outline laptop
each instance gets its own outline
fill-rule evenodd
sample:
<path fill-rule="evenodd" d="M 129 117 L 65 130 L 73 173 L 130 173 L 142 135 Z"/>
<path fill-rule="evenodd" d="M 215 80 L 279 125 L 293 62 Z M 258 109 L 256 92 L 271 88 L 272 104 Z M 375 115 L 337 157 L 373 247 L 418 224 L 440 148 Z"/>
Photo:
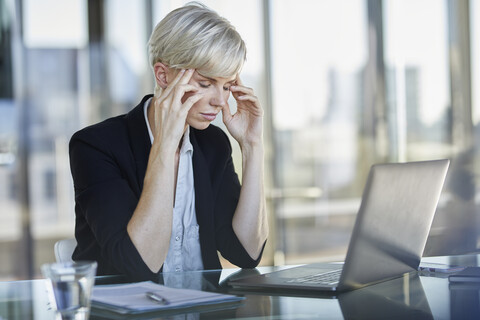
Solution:
<path fill-rule="evenodd" d="M 242 288 L 270 288 L 327 291 L 344 291 L 351 290 L 394 278 L 418 269 L 449 166 L 449 159 L 401 163 L 377 164 L 371 167 L 351 237 L 344 263 L 314 263 L 250 277 L 229 281 L 229 285 Z"/>

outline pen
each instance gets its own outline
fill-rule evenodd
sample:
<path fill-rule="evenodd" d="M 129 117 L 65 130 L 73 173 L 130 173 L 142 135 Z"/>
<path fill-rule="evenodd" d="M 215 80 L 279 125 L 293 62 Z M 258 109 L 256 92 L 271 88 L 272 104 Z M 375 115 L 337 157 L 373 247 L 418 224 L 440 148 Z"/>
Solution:
<path fill-rule="evenodd" d="M 147 298 L 148 298 L 160 304 L 165 305 L 169 304 L 168 300 L 160 295 L 156 293 L 152 292 L 146 292 L 145 294 Z"/>

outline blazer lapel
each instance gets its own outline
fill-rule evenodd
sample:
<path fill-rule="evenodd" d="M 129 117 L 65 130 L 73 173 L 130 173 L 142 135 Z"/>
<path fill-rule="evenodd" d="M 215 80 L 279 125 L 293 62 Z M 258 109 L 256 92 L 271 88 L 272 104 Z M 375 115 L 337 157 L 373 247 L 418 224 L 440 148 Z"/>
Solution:
<path fill-rule="evenodd" d="M 210 173 L 205 155 L 203 153 L 199 145 L 195 135 L 195 130 L 191 130 L 190 134 L 190 138 L 193 148 L 193 158 L 195 197 L 195 205 L 197 221 L 200 228 L 200 242 L 202 249 L 202 256 L 205 269 L 212 269 L 219 268 L 218 259 L 216 249 L 210 246 L 215 246 L 214 207 L 213 194 Z"/>
<path fill-rule="evenodd" d="M 154 95 L 147 95 L 142 100 L 139 105 L 129 112 L 126 116 L 127 125 L 130 139 L 130 145 L 134 159 L 136 168 L 136 173 L 139 190 L 141 192 L 148 162 L 148 159 L 151 147 L 151 143 L 144 117 L 144 103 Z"/>

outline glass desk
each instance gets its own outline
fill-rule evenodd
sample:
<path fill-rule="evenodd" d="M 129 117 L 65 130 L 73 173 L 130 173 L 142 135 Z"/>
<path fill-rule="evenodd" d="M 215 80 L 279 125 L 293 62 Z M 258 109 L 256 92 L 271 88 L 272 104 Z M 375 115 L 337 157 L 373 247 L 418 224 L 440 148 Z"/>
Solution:
<path fill-rule="evenodd" d="M 184 311 L 180 309 L 167 315 L 159 313 L 145 317 L 135 316 L 127 319 L 225 319 L 231 318 L 259 319 L 393 319 L 480 319 L 480 286 L 449 286 L 448 275 L 436 274 L 420 275 L 416 273 L 406 274 L 402 277 L 353 291 L 339 294 L 337 296 L 307 293 L 298 291 L 284 292 L 265 290 L 242 290 L 229 287 L 227 283 L 229 279 L 254 273 L 269 272 L 283 267 L 260 267 L 252 270 L 228 269 L 196 272 L 164 273 L 160 283 L 175 287 L 185 287 L 239 295 L 246 297 L 243 302 L 227 309 L 209 309 Z M 29 319 L 55 319 L 55 313 L 49 309 L 46 291 L 45 280 L 0 282 L 0 320 Z M 480 265 L 480 255 L 465 255 L 461 256 L 424 258 L 423 261 L 475 266 Z M 122 277 L 97 277 L 96 282 L 100 284 L 123 282 Z M 110 318 L 97 314 L 93 308 L 90 319 L 106 319 Z"/>

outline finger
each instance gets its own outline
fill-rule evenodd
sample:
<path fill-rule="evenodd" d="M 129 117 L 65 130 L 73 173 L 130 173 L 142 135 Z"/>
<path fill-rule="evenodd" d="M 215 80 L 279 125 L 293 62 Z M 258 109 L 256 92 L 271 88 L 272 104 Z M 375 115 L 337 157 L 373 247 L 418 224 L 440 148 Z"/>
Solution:
<path fill-rule="evenodd" d="M 199 90 L 200 89 L 196 86 L 191 84 L 178 84 L 175 88 L 175 94 L 182 94 L 182 95 L 188 92 L 195 92 Z"/>
<path fill-rule="evenodd" d="M 204 93 L 200 93 L 192 95 L 190 97 L 186 99 L 184 103 L 182 105 L 182 109 L 183 111 L 188 112 L 194 104 L 204 97 Z"/>
<path fill-rule="evenodd" d="M 181 106 L 184 101 L 181 100 L 187 92 L 195 92 L 199 89 L 195 86 L 187 84 L 183 85 L 177 85 L 169 90 L 168 95 L 161 99 L 156 99 L 156 105 L 162 106 L 165 108 L 173 110 L 177 110 L 181 109 Z"/>
<path fill-rule="evenodd" d="M 175 78 L 169 83 L 167 87 L 164 91 L 164 96 L 168 96 L 173 89 L 175 87 L 182 77 L 186 72 L 186 70 L 185 69 L 181 69 L 177 74 Z"/>
<path fill-rule="evenodd" d="M 241 86 L 232 86 L 231 85 L 230 90 L 234 96 L 249 95 L 255 96 L 254 91 L 252 88 Z"/>
<path fill-rule="evenodd" d="M 239 75 L 238 74 L 234 85 L 230 87 L 230 89 L 234 97 L 237 99 L 237 97 L 242 95 L 243 94 L 255 95 L 253 89 L 245 86 Z"/>
<path fill-rule="evenodd" d="M 255 96 L 254 89 L 250 87 L 245 86 L 243 82 L 239 76 L 238 75 L 235 83 L 232 87 L 231 85 L 232 92 L 240 92 L 245 94 L 249 94 L 253 96 Z"/>
<path fill-rule="evenodd" d="M 195 69 L 190 69 L 186 70 L 181 78 L 180 77 L 179 84 L 188 84 L 190 81 L 195 71 Z"/>
<path fill-rule="evenodd" d="M 194 93 L 198 92 L 199 89 L 196 86 L 188 84 L 182 84 L 176 86 L 173 96 L 173 100 L 176 101 L 182 101 L 183 97 L 188 93 Z"/>
<path fill-rule="evenodd" d="M 246 103 L 238 103 L 237 108 L 249 108 L 260 109 L 260 106 L 259 101 L 257 97 L 253 96 L 243 95 L 245 96 L 241 96 L 237 99 L 240 101 L 244 102 Z"/>
<path fill-rule="evenodd" d="M 243 94 L 243 95 L 238 96 L 237 100 L 248 101 L 246 100 L 251 101 L 259 101 L 258 97 L 254 95 L 247 94 Z"/>
<path fill-rule="evenodd" d="M 239 92 L 232 92 L 232 94 L 238 104 L 242 104 L 244 102 L 248 101 L 257 100 L 258 102 L 258 98 L 254 95 L 241 91 Z"/>
<path fill-rule="evenodd" d="M 177 99 L 180 94 L 180 100 L 186 92 L 199 90 L 191 85 L 189 85 L 189 82 L 193 74 L 194 70 L 195 69 L 190 69 L 186 70 L 182 69 L 182 74 L 179 73 L 175 79 L 176 80 L 174 84 L 167 94 L 170 94 L 173 89 L 174 93 L 174 99 Z"/>
<path fill-rule="evenodd" d="M 227 102 L 223 107 L 222 110 L 222 119 L 224 123 L 225 123 L 229 122 L 232 117 L 232 114 L 229 106 Z"/>
<path fill-rule="evenodd" d="M 245 96 L 241 96 L 237 99 L 240 101 L 247 102 L 238 105 L 238 108 L 242 109 L 242 108 L 254 113 L 254 114 L 259 115 L 263 114 L 263 110 L 260 105 L 258 98 L 255 96 L 243 95 Z"/>

